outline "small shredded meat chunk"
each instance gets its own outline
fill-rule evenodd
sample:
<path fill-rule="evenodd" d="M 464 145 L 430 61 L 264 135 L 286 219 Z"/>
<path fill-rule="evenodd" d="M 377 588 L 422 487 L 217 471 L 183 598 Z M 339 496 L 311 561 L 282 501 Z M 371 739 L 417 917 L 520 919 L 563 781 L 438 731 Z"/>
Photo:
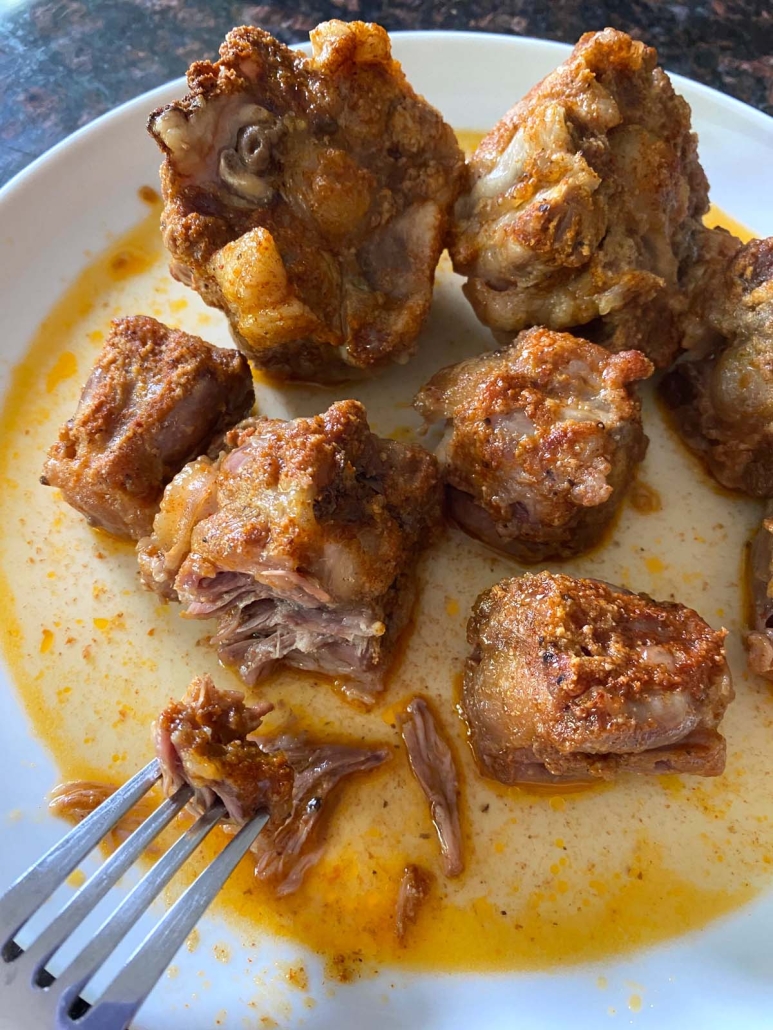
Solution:
<path fill-rule="evenodd" d="M 746 637 L 749 667 L 752 671 L 773 681 L 773 504 L 770 504 L 762 523 L 753 540 L 748 564 L 749 588 L 752 606 L 751 628 Z"/>
<path fill-rule="evenodd" d="M 274 882 L 279 897 L 297 890 L 309 868 L 319 860 L 325 848 L 320 838 L 320 820 L 330 811 L 334 789 L 346 776 L 376 768 L 392 757 L 388 748 L 331 743 L 316 743 L 288 735 L 248 739 L 273 706 L 266 703 L 246 707 L 242 693 L 217 689 L 208 675 L 194 680 L 181 702 L 170 703 L 152 727 L 158 756 L 162 764 L 164 789 L 169 797 L 184 783 L 195 789 L 193 805 L 200 812 L 219 800 L 225 806 L 230 823 L 223 828 L 233 832 L 264 808 L 270 819 L 251 847 L 256 857 L 255 876 Z"/>
<path fill-rule="evenodd" d="M 510 334 L 537 324 L 557 330 L 582 326 L 584 336 L 614 351 L 634 348 L 643 351 L 659 368 L 670 365 L 682 341 L 692 285 L 705 281 L 694 267 L 712 259 L 695 241 L 703 232 L 701 217 L 708 209 L 708 183 L 698 160 L 696 136 L 691 132 L 689 107 L 657 63 L 657 51 L 609 27 L 582 37 L 567 60 L 519 101 L 484 138 L 470 160 L 469 186 L 456 203 L 450 251 L 456 271 L 468 277 L 464 290 L 480 320 L 498 333 Z"/>
<path fill-rule="evenodd" d="M 324 851 L 324 841 L 321 837 L 322 821 L 328 818 L 335 800 L 334 793 L 338 785 L 345 777 L 375 769 L 392 758 L 388 747 L 314 742 L 285 734 L 275 738 L 261 740 L 261 747 L 269 754 L 282 753 L 294 771 L 294 782 L 290 811 L 285 820 L 274 828 L 270 825 L 257 839 L 252 849 L 256 856 L 255 874 L 258 878 L 273 882 L 277 896 L 289 895 L 299 888 L 307 871 L 318 862 Z"/>
<path fill-rule="evenodd" d="M 468 624 L 468 640 L 473 650 L 466 665 L 462 704 L 480 771 L 502 783 L 576 781 L 613 778 L 618 772 L 658 773 L 673 772 L 712 776 L 723 773 L 726 743 L 717 728 L 734 693 L 724 650 L 725 630 L 713 631 L 696 612 L 678 603 L 662 602 L 597 581 L 544 572 L 505 580 L 479 595 Z"/>
<path fill-rule="evenodd" d="M 459 876 L 464 868 L 463 847 L 458 803 L 459 787 L 457 770 L 451 749 L 438 730 L 436 721 L 428 704 L 423 698 L 417 697 L 410 702 L 400 720 L 400 726 L 411 768 L 429 802 L 431 817 L 436 830 L 441 850 L 444 873 L 449 877 Z"/>
<path fill-rule="evenodd" d="M 369 373 L 386 363 L 408 361 L 429 310 L 436 264 L 441 252 L 452 206 L 461 188 L 465 160 L 450 126 L 407 82 L 399 64 L 392 59 L 388 34 L 378 25 L 333 20 L 311 31 L 311 55 L 290 49 L 259 28 L 239 27 L 228 33 L 217 62 L 197 61 L 188 70 L 188 96 L 151 114 L 148 128 L 164 154 L 161 176 L 164 205 L 162 226 L 174 276 L 197 290 L 205 301 L 225 311 L 239 347 L 262 367 L 282 378 L 333 381 Z"/>
<path fill-rule="evenodd" d="M 522 332 L 509 348 L 475 357 L 439 371 L 419 393 L 414 404 L 428 423 L 445 420 L 445 432 L 437 453 L 446 484 L 449 510 L 456 522 L 469 533 L 525 562 L 576 555 L 596 543 L 615 513 L 645 453 L 648 440 L 642 430 L 640 403 L 630 384 L 652 373 L 652 363 L 637 350 L 616 354 L 568 334 L 537 328 Z"/>
<path fill-rule="evenodd" d="M 162 763 L 164 791 L 169 797 L 185 783 L 195 790 L 193 808 L 205 812 L 217 799 L 224 805 L 229 819 L 238 826 L 248 821 L 262 809 L 267 810 L 275 823 L 281 824 L 288 814 L 293 786 L 293 772 L 285 757 L 279 752 L 269 754 L 247 736 L 259 727 L 263 718 L 274 707 L 267 703 L 245 706 L 243 694 L 235 691 L 217 689 L 209 675 L 194 679 L 181 701 L 170 703 L 152 726 L 157 755 Z"/>
<path fill-rule="evenodd" d="M 434 880 L 433 875 L 427 870 L 415 864 L 409 864 L 404 869 L 399 889 L 395 917 L 395 930 L 399 943 L 404 943 L 409 927 L 415 924 L 420 910 L 430 893 Z"/>
<path fill-rule="evenodd" d="M 264 418 L 249 419 L 226 436 L 226 450 L 214 464 L 204 457 L 185 468 L 168 487 L 151 537 L 139 543 L 140 566 L 145 583 L 163 596 L 180 598 L 186 618 L 219 619 L 213 640 L 222 661 L 237 668 L 245 682 L 253 685 L 279 661 L 336 677 L 350 695 L 369 703 L 382 688 L 395 643 L 407 622 L 413 599 L 414 567 L 419 552 L 439 525 L 441 490 L 437 461 L 421 448 L 381 439 L 370 432 L 364 408 L 356 401 L 335 402 L 323 415 L 286 422 Z"/>
<path fill-rule="evenodd" d="M 667 375 L 660 386 L 666 405 L 671 409 L 685 442 L 703 459 L 712 475 L 724 486 L 757 497 L 773 498 L 773 238 L 753 241 L 740 248 L 726 266 L 718 287 L 705 298 L 703 314 L 707 329 L 713 332 L 713 345 L 708 354 L 696 360 L 685 359 Z"/>
<path fill-rule="evenodd" d="M 92 781 L 70 781 L 61 784 L 54 788 L 49 797 L 49 809 L 56 815 L 72 823 L 79 823 L 113 795 L 118 788 L 114 785 Z M 147 796 L 138 802 L 112 826 L 107 837 L 107 842 L 114 850 L 130 836 L 152 812 L 154 807 Z M 147 850 L 147 854 L 154 854 L 158 848 L 152 844 Z"/>
<path fill-rule="evenodd" d="M 85 516 L 90 524 L 119 536 L 138 539 L 150 532 L 165 486 L 187 462 L 207 451 L 215 439 L 246 416 L 254 404 L 253 379 L 247 362 L 237 351 L 213 347 L 199 338 L 168 327 L 145 315 L 114 319 L 111 330 L 82 393 L 75 415 L 61 428 L 57 442 L 50 449 L 40 482 L 60 489 L 66 501 Z"/>

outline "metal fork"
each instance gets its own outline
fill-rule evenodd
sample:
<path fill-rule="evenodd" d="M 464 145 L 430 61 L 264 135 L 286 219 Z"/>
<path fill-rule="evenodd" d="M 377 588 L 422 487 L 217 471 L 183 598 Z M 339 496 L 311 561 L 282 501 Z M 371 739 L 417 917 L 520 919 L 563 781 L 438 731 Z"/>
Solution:
<path fill-rule="evenodd" d="M 0 897 L 0 1030 L 125 1030 L 185 939 L 269 819 L 262 811 L 242 828 L 161 919 L 98 998 L 91 1005 L 81 996 L 90 980 L 168 882 L 225 814 L 219 802 L 202 815 L 151 868 L 65 969 L 54 978 L 46 965 L 86 916 L 194 795 L 187 785 L 163 802 L 111 855 L 25 950 L 15 940 L 20 930 L 99 842 L 161 777 L 159 760 L 153 760 L 56 844 Z"/>

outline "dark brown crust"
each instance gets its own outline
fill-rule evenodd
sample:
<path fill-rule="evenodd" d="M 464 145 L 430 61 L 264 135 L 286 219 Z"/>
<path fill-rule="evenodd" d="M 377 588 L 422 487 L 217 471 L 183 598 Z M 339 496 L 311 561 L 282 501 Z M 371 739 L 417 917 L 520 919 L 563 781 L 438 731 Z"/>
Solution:
<path fill-rule="evenodd" d="M 773 681 L 773 505 L 769 504 L 767 512 L 751 544 L 747 568 L 747 582 L 751 612 L 750 627 L 745 639 L 749 667 L 753 672 Z"/>
<path fill-rule="evenodd" d="M 716 338 L 711 353 L 698 361 L 685 361 L 675 367 L 663 380 L 660 388 L 666 404 L 673 413 L 685 442 L 702 458 L 712 475 L 724 486 L 758 497 L 773 497 L 773 239 L 753 240 L 741 248 L 727 265 L 717 287 L 704 302 L 706 323 Z"/>
<path fill-rule="evenodd" d="M 439 450 L 451 515 L 469 533 L 525 562 L 576 555 L 597 543 L 615 513 L 646 450 L 647 440 L 642 429 L 640 403 L 630 384 L 651 374 L 654 366 L 638 350 L 611 355 L 605 349 L 565 333 L 537 328 L 522 332 L 508 349 L 472 358 L 438 372 L 419 393 L 414 404 L 428 422 L 446 420 L 446 436 Z"/>
<path fill-rule="evenodd" d="M 222 308 L 229 317 L 238 345 L 261 365 L 279 377 L 336 381 L 370 372 L 391 360 L 406 361 L 429 309 L 435 267 L 442 248 L 449 211 L 461 187 L 465 161 L 454 134 L 437 111 L 413 91 L 391 53 L 388 34 L 376 24 L 329 21 L 311 31 L 312 56 L 288 48 L 259 28 L 243 26 L 230 31 L 221 47 L 219 62 L 195 62 L 188 71 L 189 95 L 150 115 L 149 128 L 165 155 L 160 177 L 165 204 L 162 225 L 174 275 L 198 290 L 207 303 Z M 235 194 L 220 174 L 222 155 L 231 149 L 239 156 L 239 129 L 255 123 L 255 114 L 244 113 L 247 104 L 262 111 L 265 146 L 260 168 L 248 182 L 248 190 L 261 189 L 253 201 Z M 250 298 L 242 287 L 259 264 L 262 287 Z M 181 132 L 189 137 L 189 146 L 174 149 Z M 229 270 L 232 260 L 240 263 L 238 277 Z"/>
<path fill-rule="evenodd" d="M 708 184 L 697 158 L 697 139 L 690 129 L 690 110 L 657 64 L 657 51 L 615 29 L 583 35 L 568 59 L 517 103 L 485 137 L 470 160 L 470 188 L 457 202 L 450 251 L 456 270 L 469 277 L 464 290 L 481 320 L 495 330 L 511 334 L 536 323 L 560 329 L 583 325 L 586 337 L 615 351 L 641 348 L 659 368 L 669 365 L 678 351 L 687 299 L 682 288 L 691 239 L 708 207 Z M 507 149 L 518 132 L 521 142 L 517 156 Z M 487 178 L 496 169 L 497 183 Z"/>
<path fill-rule="evenodd" d="M 693 611 L 677 603 L 661 602 L 596 581 L 542 573 L 503 581 L 479 596 L 468 624 L 468 641 L 473 649 L 466 666 L 463 706 L 475 755 L 483 772 L 507 784 L 533 780 L 608 778 L 623 770 L 645 772 L 683 771 L 703 775 L 718 775 L 724 767 L 725 742 L 716 729 L 733 694 L 723 643 L 725 631 L 714 631 Z"/>
<path fill-rule="evenodd" d="M 238 352 L 214 347 L 195 336 L 167 327 L 148 316 L 130 316 L 113 320 L 110 332 L 82 394 L 75 415 L 61 428 L 58 441 L 52 446 L 44 466 L 42 483 L 60 488 L 67 502 L 84 514 L 90 523 L 118 535 L 137 539 L 149 533 L 166 483 L 190 460 L 207 451 L 213 440 L 245 416 L 255 403 L 250 366 Z"/>

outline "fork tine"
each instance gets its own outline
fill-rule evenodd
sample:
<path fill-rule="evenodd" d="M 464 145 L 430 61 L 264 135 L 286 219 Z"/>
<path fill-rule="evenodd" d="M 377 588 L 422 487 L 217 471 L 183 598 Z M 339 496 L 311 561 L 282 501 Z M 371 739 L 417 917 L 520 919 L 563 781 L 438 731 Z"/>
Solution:
<path fill-rule="evenodd" d="M 127 896 L 113 914 L 106 919 L 93 938 L 56 979 L 62 994 L 60 1009 L 66 1012 L 77 998 L 84 986 L 119 944 L 126 934 L 224 814 L 224 807 L 218 803 L 209 808 L 172 846 L 155 864 Z"/>
<path fill-rule="evenodd" d="M 135 951 L 124 967 L 85 1016 L 77 1022 L 78 1030 L 101 1030 L 109 1026 L 126 1025 L 134 1016 L 199 919 L 268 821 L 268 813 L 261 812 L 243 826 L 226 847 L 189 887 Z"/>
<path fill-rule="evenodd" d="M 52 922 L 23 953 L 22 960 L 38 975 L 54 953 L 117 881 L 188 802 L 193 795 L 192 788 L 184 784 L 171 798 L 167 799 L 125 840 L 60 912 Z M 48 986 L 48 980 L 38 986 Z"/>
<path fill-rule="evenodd" d="M 160 777 L 160 764 L 155 758 L 47 852 L 40 861 L 20 877 L 0 899 L 0 951 L 5 959 L 9 943 L 21 927 L 53 893 L 110 830 L 140 799 Z"/>

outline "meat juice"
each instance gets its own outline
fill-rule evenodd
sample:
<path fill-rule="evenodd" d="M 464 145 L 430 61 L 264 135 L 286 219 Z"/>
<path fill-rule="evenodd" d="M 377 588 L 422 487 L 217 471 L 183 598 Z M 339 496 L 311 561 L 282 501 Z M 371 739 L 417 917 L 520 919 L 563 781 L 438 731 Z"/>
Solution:
<path fill-rule="evenodd" d="M 342 980 L 387 964 L 442 970 L 546 968 L 610 956 L 695 929 L 749 901 L 773 881 L 773 747 L 773 696 L 770 687 L 746 672 L 741 637 L 743 622 L 742 558 L 746 542 L 760 519 L 760 504 L 719 490 L 671 433 L 647 386 L 643 422 L 651 441 L 635 499 L 656 489 L 659 504 L 626 503 L 602 546 L 582 558 L 549 566 L 574 575 L 596 577 L 692 606 L 714 626 L 725 625 L 737 694 L 721 727 L 728 740 L 727 771 L 715 781 L 675 776 L 628 778 L 586 789 L 506 788 L 478 775 L 456 707 L 467 615 L 478 592 L 522 567 L 451 529 L 420 561 L 417 606 L 383 699 L 369 713 L 346 702 L 330 683 L 308 674 L 280 670 L 247 697 L 260 696 L 277 704 L 263 729 L 309 729 L 316 737 L 389 744 L 395 759 L 373 773 L 345 784 L 327 824 L 326 854 L 296 894 L 277 900 L 244 860 L 215 905 L 249 940 L 257 928 L 299 941 L 326 957 L 330 973 Z M 36 482 L 45 452 L 75 404 L 112 317 L 143 312 L 225 347 L 230 345 L 225 319 L 168 276 L 158 230 L 159 201 L 150 187 L 142 187 L 148 217 L 89 264 L 46 318 L 14 377 L 0 424 L 5 446 L 0 457 L 0 504 L 3 520 L 0 636 L 20 699 L 62 777 L 120 783 L 152 756 L 149 724 L 171 697 L 180 697 L 193 676 L 209 673 L 220 687 L 243 689 L 234 673 L 219 666 L 202 624 L 188 621 L 140 587 L 133 547 L 94 531 L 52 491 Z M 419 420 L 409 404 L 415 392 L 437 369 L 487 348 L 491 338 L 469 309 L 445 255 L 439 267 L 433 309 L 416 358 L 370 382 L 337 389 L 257 382 L 258 409 L 275 418 L 316 414 L 337 398 L 352 396 L 365 402 L 374 432 L 404 440 L 421 440 Z M 426 803 L 410 771 L 396 721 L 406 702 L 418 692 L 430 698 L 459 763 L 467 871 L 454 881 L 445 879 Z M 401 946 L 394 933 L 395 904 L 403 869 L 410 862 L 435 872 L 435 887 Z M 222 844 L 222 836 L 208 844 L 186 874 L 188 881 Z M 733 221 L 713 209 L 707 220 L 749 238 Z M 459 133 L 464 147 L 474 146 L 479 134 Z"/>

